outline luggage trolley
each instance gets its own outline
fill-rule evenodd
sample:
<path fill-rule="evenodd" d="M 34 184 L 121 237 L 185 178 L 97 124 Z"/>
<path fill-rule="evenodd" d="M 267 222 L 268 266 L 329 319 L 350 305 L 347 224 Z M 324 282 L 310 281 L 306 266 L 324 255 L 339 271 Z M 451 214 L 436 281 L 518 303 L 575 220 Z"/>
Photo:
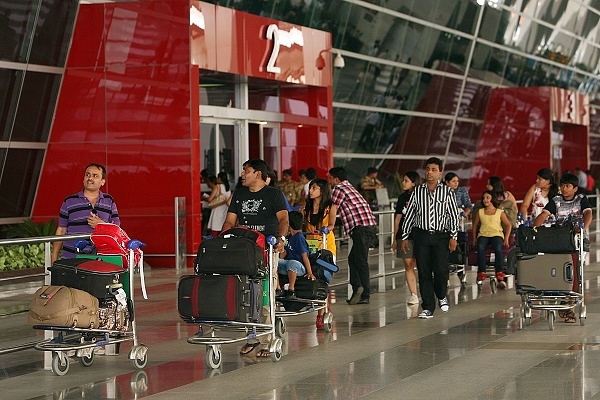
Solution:
<path fill-rule="evenodd" d="M 82 328 L 40 325 L 34 325 L 33 329 L 39 329 L 53 332 L 55 336 L 51 340 L 40 343 L 35 346 L 36 350 L 53 352 L 51 365 L 52 371 L 59 376 L 65 376 L 69 369 L 71 357 L 76 357 L 85 368 L 93 364 L 98 347 L 116 344 L 117 349 L 121 342 L 133 341 L 133 346 L 129 352 L 128 357 L 137 369 L 143 369 L 147 363 L 147 346 L 139 343 L 134 315 L 133 289 L 134 285 L 133 274 L 139 270 L 143 299 L 147 299 L 143 270 L 143 252 L 140 248 L 146 245 L 138 240 L 131 240 L 119 226 L 112 224 L 105 223 L 98 224 L 91 235 L 91 241 L 83 240 L 76 241 L 75 246 L 78 250 L 92 246 L 96 248 L 97 255 L 86 255 L 90 258 L 116 257 L 115 259 L 120 261 L 120 265 L 127 267 L 127 273 L 128 281 L 117 284 L 113 284 L 106 288 L 127 310 L 128 317 L 124 324 L 123 329 L 86 329 Z"/>
<path fill-rule="evenodd" d="M 556 253 L 518 254 L 516 277 L 516 293 L 521 296 L 520 312 L 521 318 L 521 325 L 531 325 L 532 310 L 536 309 L 546 311 L 550 331 L 555 329 L 556 311 L 569 311 L 578 308 L 580 326 L 585 325 L 586 315 L 583 286 L 584 246 L 585 242 L 584 238 L 583 221 L 574 225 L 579 229 L 573 234 L 577 257 L 577 273 L 578 283 L 577 292 L 572 289 L 574 276 L 572 254 Z"/>
<path fill-rule="evenodd" d="M 268 345 L 272 362 L 278 362 L 283 357 L 283 340 L 275 335 L 275 292 L 269 288 L 276 283 L 272 267 L 273 263 L 273 250 L 278 240 L 273 236 L 268 236 L 266 240 L 268 247 L 267 278 L 268 285 L 264 285 L 262 296 L 268 293 L 269 305 L 269 323 L 249 322 L 232 320 L 196 318 L 188 316 L 182 314 L 180 305 L 180 316 L 186 323 L 199 325 L 197 334 L 188 338 L 187 343 L 206 346 L 206 364 L 213 369 L 219 369 L 222 363 L 222 356 L 221 345 L 239 342 L 254 339 L 269 335 L 273 336 Z M 180 297 L 178 301 L 181 302 L 181 292 Z M 209 328 L 206 332 L 205 327 Z"/>
<path fill-rule="evenodd" d="M 316 298 L 305 298 L 299 297 L 295 299 L 289 299 L 284 296 L 277 296 L 276 300 L 278 307 L 275 312 L 275 331 L 278 336 L 282 337 L 286 331 L 286 326 L 284 317 L 288 317 L 302 315 L 325 309 L 323 316 L 324 330 L 329 333 L 332 329 L 333 315 L 329 308 L 328 283 L 331 281 L 333 273 L 338 272 L 339 268 L 335 265 L 320 258 L 318 254 L 319 249 L 323 250 L 327 250 L 326 236 L 329 232 L 328 228 L 324 227 L 321 231 L 321 235 L 306 234 L 311 252 L 311 260 L 314 259 L 314 264 L 323 269 L 323 276 L 317 276 L 317 282 L 313 282 L 317 287 L 317 293 Z M 301 282 L 306 277 L 298 277 L 296 283 Z"/>

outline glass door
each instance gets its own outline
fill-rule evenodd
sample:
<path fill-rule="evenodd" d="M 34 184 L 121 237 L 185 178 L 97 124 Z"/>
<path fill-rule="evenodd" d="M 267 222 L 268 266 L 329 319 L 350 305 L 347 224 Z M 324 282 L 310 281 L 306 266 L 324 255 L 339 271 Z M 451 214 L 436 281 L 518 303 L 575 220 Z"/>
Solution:
<path fill-rule="evenodd" d="M 221 172 L 226 172 L 231 183 L 235 184 L 237 177 L 237 173 L 239 160 L 235 159 L 234 154 L 238 154 L 239 144 L 236 138 L 238 137 L 239 127 L 235 120 L 217 119 L 209 119 L 203 118 L 200 124 L 201 139 L 200 148 L 202 160 L 201 163 L 203 169 L 206 169 L 209 175 L 216 175 Z"/>

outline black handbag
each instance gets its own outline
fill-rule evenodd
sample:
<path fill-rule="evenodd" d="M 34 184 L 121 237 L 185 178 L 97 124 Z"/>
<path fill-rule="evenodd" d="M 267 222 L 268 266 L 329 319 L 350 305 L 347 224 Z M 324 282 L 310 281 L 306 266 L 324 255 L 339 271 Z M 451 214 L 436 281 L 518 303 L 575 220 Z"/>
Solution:
<path fill-rule="evenodd" d="M 519 248 L 522 253 L 529 254 L 545 253 L 556 254 L 573 253 L 577 251 L 575 243 L 575 236 L 573 224 L 568 223 L 562 225 L 556 224 L 549 226 L 529 227 L 522 224 L 517 230 L 516 240 Z"/>

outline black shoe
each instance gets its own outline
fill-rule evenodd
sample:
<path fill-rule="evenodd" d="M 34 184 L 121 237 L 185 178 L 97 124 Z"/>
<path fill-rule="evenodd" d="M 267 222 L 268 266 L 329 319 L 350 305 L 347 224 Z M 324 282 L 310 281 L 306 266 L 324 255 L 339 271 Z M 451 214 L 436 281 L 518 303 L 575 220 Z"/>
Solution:
<path fill-rule="evenodd" d="M 360 286 L 354 290 L 352 297 L 346 301 L 348 304 L 353 305 L 358 304 L 359 301 L 364 290 L 362 286 Z"/>
<path fill-rule="evenodd" d="M 285 299 L 292 300 L 296 300 L 297 298 L 295 291 L 291 290 L 288 290 L 286 294 Z"/>
<path fill-rule="evenodd" d="M 360 299 L 357 304 L 368 304 L 370 303 L 370 299 L 368 298 L 362 298 L 364 299 Z"/>
<path fill-rule="evenodd" d="M 280 289 L 276 289 L 275 293 L 275 297 L 277 298 L 286 296 L 284 291 Z"/>

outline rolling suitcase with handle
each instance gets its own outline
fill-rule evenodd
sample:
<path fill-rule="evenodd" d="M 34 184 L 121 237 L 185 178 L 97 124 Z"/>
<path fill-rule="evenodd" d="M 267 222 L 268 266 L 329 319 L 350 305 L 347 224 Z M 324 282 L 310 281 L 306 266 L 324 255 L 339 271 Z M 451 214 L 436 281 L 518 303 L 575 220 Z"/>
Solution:
<path fill-rule="evenodd" d="M 569 254 L 539 254 L 535 255 L 520 255 L 517 260 L 516 285 L 517 291 L 569 291 L 572 289 L 574 272 L 572 256 Z"/>
<path fill-rule="evenodd" d="M 232 275 L 188 275 L 180 278 L 178 288 L 178 311 L 183 320 L 216 320 L 246 322 L 260 322 L 261 310 L 263 298 L 263 281 L 259 279 L 252 279 L 246 276 Z"/>

